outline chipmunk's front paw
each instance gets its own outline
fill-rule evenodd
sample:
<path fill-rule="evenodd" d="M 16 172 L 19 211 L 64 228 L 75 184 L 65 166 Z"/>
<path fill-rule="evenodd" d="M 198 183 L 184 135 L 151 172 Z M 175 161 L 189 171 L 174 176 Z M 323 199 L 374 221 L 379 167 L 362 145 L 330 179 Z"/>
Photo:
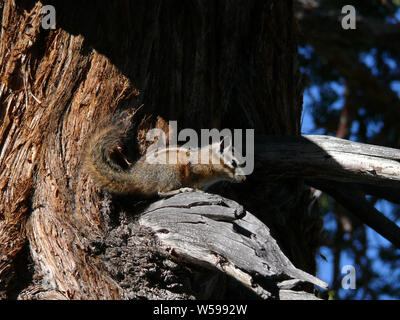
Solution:
<path fill-rule="evenodd" d="M 196 189 L 195 189 L 188 187 L 184 187 L 182 188 L 170 191 L 164 192 L 158 192 L 158 195 L 161 197 L 166 197 L 175 195 L 180 193 L 193 192 L 203 192 L 203 191 Z"/>
<path fill-rule="evenodd" d="M 194 192 L 198 190 L 189 187 L 186 187 L 178 189 L 179 193 Z"/>

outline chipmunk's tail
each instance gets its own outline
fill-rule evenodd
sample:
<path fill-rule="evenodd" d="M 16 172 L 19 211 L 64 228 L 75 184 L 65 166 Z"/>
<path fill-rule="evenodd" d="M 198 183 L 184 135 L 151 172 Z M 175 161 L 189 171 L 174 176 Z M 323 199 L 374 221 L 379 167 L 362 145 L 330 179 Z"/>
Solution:
<path fill-rule="evenodd" d="M 120 114 L 109 123 L 96 130 L 89 139 L 84 151 L 84 166 L 94 181 L 104 189 L 112 193 L 123 194 L 133 192 L 132 188 L 135 184 L 133 175 L 128 170 L 131 164 L 122 152 L 124 142 L 128 137 L 132 124 L 131 119 L 139 109 L 132 112 L 125 111 Z"/>

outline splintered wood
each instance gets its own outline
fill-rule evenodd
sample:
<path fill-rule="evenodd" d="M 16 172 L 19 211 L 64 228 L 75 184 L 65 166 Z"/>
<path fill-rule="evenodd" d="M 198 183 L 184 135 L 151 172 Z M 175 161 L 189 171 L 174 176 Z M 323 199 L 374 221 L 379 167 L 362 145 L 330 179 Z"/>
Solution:
<path fill-rule="evenodd" d="M 101 202 L 87 174 L 80 171 L 80 160 L 87 134 L 95 129 L 94 123 L 110 116 L 120 102 L 136 94 L 130 83 L 107 58 L 93 50 L 84 49 L 84 38 L 80 35 L 73 35 L 61 29 L 44 34 L 40 26 L 42 5 L 39 1 L 28 11 L 19 10 L 13 0 L 4 2 L 0 51 L 0 186 L 2 196 L 0 200 L 0 283 L 11 281 L 13 264 L 23 245 L 28 241 L 35 268 L 36 276 L 44 279 L 43 284 L 47 285 L 61 296 L 76 299 L 120 299 L 121 290 L 115 282 L 101 272 L 101 263 L 87 253 L 86 238 L 100 236 L 102 229 Z"/>
<path fill-rule="evenodd" d="M 213 269 L 217 269 L 231 276 L 253 291 L 260 297 L 266 299 L 273 295 L 274 289 L 266 287 L 264 282 L 256 279 L 275 279 L 275 281 L 293 279 L 303 282 L 308 282 L 326 288 L 327 284 L 319 279 L 295 267 L 283 253 L 270 234 L 269 230 L 263 223 L 237 203 L 233 201 L 222 197 L 201 192 L 180 194 L 168 199 L 161 200 L 152 204 L 144 212 L 139 221 L 144 226 L 151 228 L 155 233 L 166 251 L 170 252 L 171 256 L 180 261 L 185 261 Z M 289 290 L 282 292 L 282 299 L 297 283 L 293 282 L 291 287 L 283 288 Z M 313 295 L 302 292 L 299 297 L 303 294 L 305 298 Z"/>

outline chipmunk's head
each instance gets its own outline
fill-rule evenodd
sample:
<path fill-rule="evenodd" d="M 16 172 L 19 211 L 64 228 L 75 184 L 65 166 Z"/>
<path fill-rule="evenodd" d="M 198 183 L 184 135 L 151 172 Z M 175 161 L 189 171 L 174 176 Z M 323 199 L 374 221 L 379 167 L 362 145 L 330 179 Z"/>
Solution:
<path fill-rule="evenodd" d="M 221 180 L 225 180 L 238 183 L 247 180 L 242 167 L 244 167 L 244 163 L 240 163 L 240 161 L 235 157 L 233 152 L 233 148 L 230 144 L 226 145 L 225 139 L 220 142 L 212 144 L 210 147 L 212 164 L 212 168 L 215 173 Z"/>

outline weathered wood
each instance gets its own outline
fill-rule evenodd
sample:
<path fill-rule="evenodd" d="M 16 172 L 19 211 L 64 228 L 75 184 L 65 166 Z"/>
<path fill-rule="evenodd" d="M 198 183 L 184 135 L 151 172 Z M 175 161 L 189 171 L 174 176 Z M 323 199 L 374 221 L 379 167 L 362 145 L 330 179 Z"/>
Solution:
<path fill-rule="evenodd" d="M 397 196 L 400 188 L 400 150 L 380 146 L 365 144 L 327 136 L 311 135 L 299 137 L 258 137 L 255 156 L 267 169 L 267 173 L 279 177 L 291 176 L 304 177 L 309 185 L 327 192 L 363 222 L 383 236 L 396 246 L 400 248 L 400 228 L 368 203 L 364 198 L 362 192 L 379 196 L 394 202 L 398 202 Z"/>
<path fill-rule="evenodd" d="M 35 279 L 43 279 L 43 286 L 29 287 L 20 297 L 87 299 L 121 299 L 121 290 L 103 269 L 103 263 L 90 249 L 90 243 L 103 236 L 106 213 L 116 213 L 103 201 L 103 195 L 79 165 L 86 138 L 103 120 L 108 119 L 120 109 L 144 103 L 147 113 L 178 121 L 181 127 L 199 128 L 253 128 L 265 134 L 299 134 L 302 90 L 296 59 L 297 46 L 292 2 L 279 1 L 244 1 L 238 6 L 236 2 L 222 1 L 212 6 L 196 1 L 136 1 L 106 2 L 100 6 L 94 1 L 84 1 L 79 6 L 69 1 L 49 1 L 57 10 L 57 30 L 44 30 L 41 26 L 41 9 L 44 3 L 37 1 L 3 1 L 1 9 L 0 75 L 0 296 L 9 296 L 10 282 L 15 281 L 15 260 L 24 244 L 29 245 Z M 298 220 L 291 225 L 292 219 L 286 219 L 285 228 L 295 230 L 289 239 L 283 231 L 281 238 L 288 240 L 286 246 L 294 255 L 297 264 L 307 261 L 307 268 L 312 269 L 315 263 L 310 242 L 303 241 L 302 222 L 307 221 L 300 190 L 288 206 L 281 204 L 280 217 L 296 212 Z M 254 204 L 263 208 L 265 185 L 258 184 L 258 191 L 253 188 L 246 194 L 246 187 L 240 195 L 261 194 Z M 141 239 L 126 251 L 130 253 L 148 244 Z M 147 298 L 157 296 L 150 284 L 143 296 Z M 283 199 L 291 195 L 281 183 Z M 137 89 L 144 93 L 136 101 Z M 143 260 L 149 257 L 142 253 Z"/>
<path fill-rule="evenodd" d="M 328 136 L 310 136 L 278 137 L 258 137 L 255 150 L 255 156 L 272 176 L 287 177 L 301 177 L 367 184 L 377 184 L 384 186 L 400 188 L 400 150 L 385 147 L 359 143 Z"/>
<path fill-rule="evenodd" d="M 361 221 L 367 225 L 385 238 L 398 248 L 400 248 L 400 228 L 393 222 L 376 209 L 371 203 L 367 201 L 362 193 L 356 189 L 352 189 L 341 183 L 329 181 L 329 182 L 314 181 L 313 185 L 319 189 L 324 191 L 331 195 L 335 200 L 348 210 Z"/>
<path fill-rule="evenodd" d="M 252 214 L 244 210 L 242 206 L 231 200 L 219 196 L 201 192 L 189 192 L 155 202 L 147 208 L 138 221 L 142 225 L 151 228 L 160 240 L 164 249 L 177 259 L 197 264 L 208 268 L 217 269 L 231 276 L 263 298 L 274 297 L 274 289 L 265 285 L 266 281 L 277 290 L 279 284 L 282 280 L 293 279 L 311 283 L 321 287 L 327 287 L 326 283 L 307 273 L 296 268 L 282 252 L 266 226 Z"/>
<path fill-rule="evenodd" d="M 351 189 L 355 189 L 360 190 L 366 194 L 375 196 L 376 197 L 380 199 L 384 199 L 397 204 L 400 204 L 400 188 L 396 188 L 377 185 L 367 184 L 350 184 L 347 186 Z"/>
<path fill-rule="evenodd" d="M 279 296 L 280 300 L 321 300 L 314 295 L 313 295 L 307 292 L 302 291 L 286 290 L 285 291 L 284 289 L 279 291 Z"/>
<path fill-rule="evenodd" d="M 90 131 L 91 121 L 107 117 L 121 100 L 132 94 L 130 83 L 106 57 L 93 50 L 87 50 L 82 35 L 73 35 L 60 28 L 45 36 L 41 27 L 41 13 L 42 3 L 38 2 L 25 10 L 13 1 L 5 1 L 3 10 L 0 49 L 0 190 L 0 292 L 7 289 L 7 282 L 14 280 L 8 271 L 13 269 L 16 256 L 28 240 L 37 277 L 43 277 L 44 285 L 60 292 L 64 297 L 72 299 L 119 299 L 121 291 L 114 281 L 101 272 L 101 262 L 87 253 L 86 242 L 92 236 L 99 236 L 102 231 L 102 225 L 99 199 L 93 191 L 95 187 L 88 185 L 88 175 L 80 172 L 80 162 L 84 141 L 83 137 Z M 109 79 L 100 85 L 106 74 Z"/>

